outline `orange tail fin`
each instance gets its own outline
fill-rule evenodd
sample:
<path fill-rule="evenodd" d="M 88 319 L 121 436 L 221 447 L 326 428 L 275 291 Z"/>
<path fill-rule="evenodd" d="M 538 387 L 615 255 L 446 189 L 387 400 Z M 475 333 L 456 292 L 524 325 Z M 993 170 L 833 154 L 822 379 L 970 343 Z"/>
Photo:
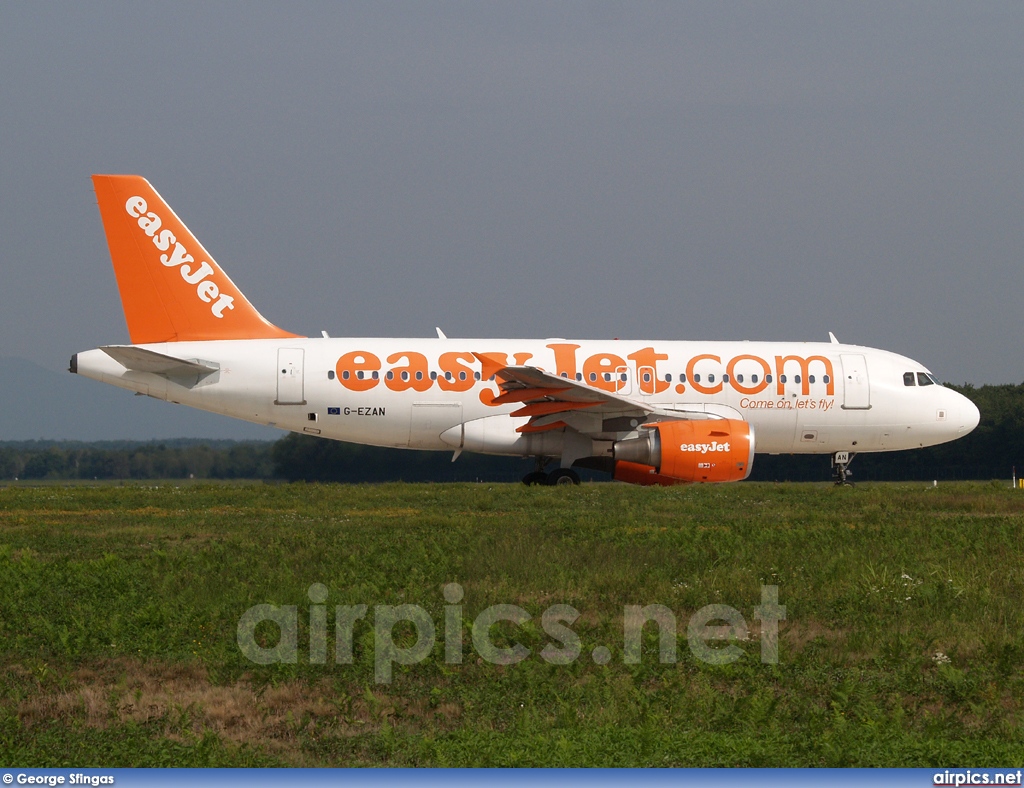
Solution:
<path fill-rule="evenodd" d="M 132 344 L 198 340 L 285 338 L 297 336 L 275 326 L 262 317 L 144 177 L 132 175 L 92 175 Z"/>

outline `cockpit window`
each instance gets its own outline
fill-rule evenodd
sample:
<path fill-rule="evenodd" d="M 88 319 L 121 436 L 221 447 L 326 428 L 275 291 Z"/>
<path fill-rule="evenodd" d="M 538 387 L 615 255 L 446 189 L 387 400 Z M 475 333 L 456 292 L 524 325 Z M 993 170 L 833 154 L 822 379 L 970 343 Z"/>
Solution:
<path fill-rule="evenodd" d="M 933 385 L 934 381 L 931 376 L 926 373 L 922 372 L 917 372 L 918 385 L 922 386 L 926 386 Z"/>
<path fill-rule="evenodd" d="M 940 385 L 942 385 L 938 379 L 932 374 L 931 373 L 927 373 L 927 377 L 936 385 L 942 386 Z"/>
<path fill-rule="evenodd" d="M 904 386 L 915 386 L 915 374 L 912 372 L 906 372 L 903 376 Z"/>

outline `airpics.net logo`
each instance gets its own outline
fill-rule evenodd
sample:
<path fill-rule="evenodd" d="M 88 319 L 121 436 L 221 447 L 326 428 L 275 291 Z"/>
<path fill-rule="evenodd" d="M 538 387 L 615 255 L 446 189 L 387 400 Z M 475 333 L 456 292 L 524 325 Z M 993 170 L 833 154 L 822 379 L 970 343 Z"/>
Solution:
<path fill-rule="evenodd" d="M 933 785 L 954 787 L 963 786 L 1002 785 L 1022 785 L 1022 771 L 978 771 L 969 769 L 964 771 L 953 771 L 947 770 L 935 773 L 933 777 Z"/>
<path fill-rule="evenodd" d="M 467 626 L 463 602 L 464 590 L 457 582 L 443 587 L 443 620 L 438 626 L 424 607 L 414 604 L 372 606 L 374 676 L 377 683 L 391 683 L 394 666 L 419 664 L 434 652 L 441 637 L 446 664 L 461 664 L 465 657 L 465 635 L 468 628 L 473 651 L 482 661 L 497 665 L 513 665 L 534 656 L 533 651 L 508 634 L 509 629 L 533 624 L 537 617 L 548 641 L 536 654 L 548 664 L 568 665 L 584 655 L 584 643 L 572 627 L 582 613 L 568 604 L 551 605 L 536 617 L 519 605 L 494 604 L 479 612 Z M 237 623 L 237 643 L 243 655 L 255 664 L 295 664 L 300 661 L 299 605 L 258 604 L 246 610 Z M 697 660 L 721 666 L 739 660 L 746 652 L 735 643 L 751 640 L 746 618 L 738 609 L 722 604 L 710 604 L 694 612 L 685 624 L 689 651 Z M 622 622 L 621 655 L 624 665 L 641 663 L 644 628 L 652 623 L 658 634 L 658 661 L 667 664 L 678 662 L 677 617 L 669 607 L 659 604 L 623 606 Z M 304 649 L 310 664 L 326 665 L 328 661 L 329 626 L 328 587 L 316 582 L 308 588 L 308 641 Z M 778 603 L 778 586 L 761 586 L 761 603 L 752 610 L 753 618 L 760 622 L 760 661 L 765 664 L 778 664 L 778 623 L 786 619 L 786 608 Z M 370 625 L 370 607 L 365 604 L 333 606 L 334 664 L 354 664 L 356 623 L 365 619 L 363 626 Z M 589 655 L 595 664 L 604 665 L 613 661 L 613 649 L 605 645 L 589 646 Z M 276 643 L 266 634 L 276 628 Z M 501 626 L 504 632 L 496 638 L 494 629 Z"/>

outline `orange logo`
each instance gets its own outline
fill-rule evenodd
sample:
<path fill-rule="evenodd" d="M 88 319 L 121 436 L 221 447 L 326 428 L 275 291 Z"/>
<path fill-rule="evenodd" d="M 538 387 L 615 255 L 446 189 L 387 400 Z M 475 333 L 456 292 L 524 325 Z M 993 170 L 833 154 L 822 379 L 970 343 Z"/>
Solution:
<path fill-rule="evenodd" d="M 147 201 L 139 195 L 128 198 L 125 206 L 127 213 L 137 220 L 138 225 L 151 240 L 157 249 L 164 252 L 160 257 L 160 261 L 165 267 L 173 268 L 177 267 L 182 278 L 188 285 L 196 286 L 196 295 L 202 303 L 210 304 L 213 316 L 220 319 L 224 317 L 224 311 L 233 309 L 234 297 L 220 292 L 218 284 L 211 279 L 215 271 L 208 262 L 204 261 L 197 267 L 193 267 L 194 259 L 177 239 L 171 230 L 162 228 L 163 222 L 160 216 L 152 211 L 148 211 Z M 167 253 L 173 243 L 173 251 Z"/>
<path fill-rule="evenodd" d="M 445 392 L 463 392 L 481 386 L 479 398 L 483 404 L 496 407 L 512 401 L 501 396 L 492 376 L 506 365 L 525 365 L 533 356 L 527 352 L 512 353 L 513 360 L 504 352 L 477 353 L 466 351 L 444 352 L 432 363 L 422 352 L 402 351 L 388 355 L 387 365 L 397 365 L 384 370 L 380 357 L 366 351 L 352 351 L 340 357 L 336 365 L 337 379 L 347 389 L 360 392 L 370 390 L 383 382 L 387 388 L 396 391 L 412 390 L 423 392 L 435 386 Z M 757 395 L 774 382 L 780 395 L 785 392 L 788 372 L 799 372 L 792 379 L 806 397 L 819 377 L 828 397 L 834 396 L 835 384 L 832 361 L 824 356 L 776 356 L 774 370 L 768 360 L 752 354 L 737 355 L 725 362 L 716 354 L 697 354 L 684 363 L 685 373 L 675 387 L 676 394 L 686 393 L 688 386 L 695 394 L 709 396 L 722 393 L 727 386 L 740 395 Z M 612 393 L 623 392 L 630 378 L 635 379 L 641 396 L 656 396 L 669 390 L 671 377 L 663 371 L 669 356 L 649 346 L 623 357 L 612 353 L 601 352 L 585 357 L 580 365 L 577 355 L 580 344 L 547 344 L 553 355 L 554 375 Z M 772 407 L 744 398 L 742 407 Z"/>

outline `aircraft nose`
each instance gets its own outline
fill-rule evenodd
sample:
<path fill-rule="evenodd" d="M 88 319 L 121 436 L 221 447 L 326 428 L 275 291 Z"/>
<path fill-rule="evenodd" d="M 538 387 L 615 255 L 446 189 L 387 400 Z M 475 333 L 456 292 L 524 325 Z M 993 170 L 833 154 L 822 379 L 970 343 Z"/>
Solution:
<path fill-rule="evenodd" d="M 960 412 L 960 420 L 959 433 L 963 435 L 971 432 L 977 427 L 980 421 L 980 411 L 974 403 L 961 395 Z"/>

